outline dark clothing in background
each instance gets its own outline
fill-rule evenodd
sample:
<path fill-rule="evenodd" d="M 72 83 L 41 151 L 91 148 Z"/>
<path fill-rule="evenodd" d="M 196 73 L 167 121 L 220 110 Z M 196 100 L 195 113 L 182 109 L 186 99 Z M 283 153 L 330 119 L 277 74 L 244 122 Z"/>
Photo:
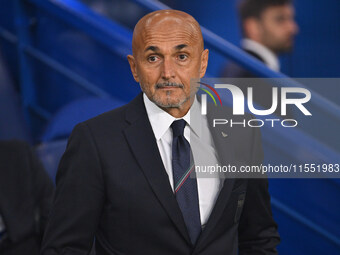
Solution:
<path fill-rule="evenodd" d="M 256 104 L 260 106 L 264 109 L 269 109 L 272 105 L 272 91 L 273 85 L 272 85 L 265 81 L 265 79 L 260 82 L 259 79 L 256 80 L 259 82 L 255 82 L 257 86 L 254 87 L 250 80 L 244 82 L 240 80 L 239 84 L 235 84 L 241 89 L 245 96 L 247 95 L 247 87 L 253 86 L 253 95 L 253 99 Z M 255 74 L 247 70 L 241 66 L 235 63 L 231 62 L 223 69 L 221 73 L 221 77 L 225 78 L 260 78 Z M 287 111 L 286 115 L 281 115 L 281 109 L 280 100 L 278 100 L 278 104 L 274 114 L 284 119 L 289 119 L 293 118 L 293 113 L 289 106 L 287 106 Z M 263 59 L 256 53 L 249 50 L 244 50 L 249 54 L 260 61 L 264 63 L 264 59 Z M 279 87 L 278 88 L 278 98 L 281 98 L 280 87 L 274 85 L 274 87 Z"/>
<path fill-rule="evenodd" d="M 15 89 L 15 85 L 11 76 L 9 72 L 6 64 L 0 52 L 0 140 L 7 139 L 18 139 L 27 141 L 31 141 L 31 136 L 25 122 L 23 110 L 20 100 L 20 96 L 19 92 Z"/>
<path fill-rule="evenodd" d="M 35 255 L 39 254 L 40 245 L 44 227 L 45 227 L 54 190 L 54 185 L 28 144 L 17 141 L 0 141 L 0 214 L 4 222 L 6 230 L 6 237 L 0 242 L 0 255 Z"/>
<path fill-rule="evenodd" d="M 236 78 L 257 78 L 255 74 L 254 74 L 250 71 L 247 70 L 241 66 L 233 62 L 232 62 L 225 66 L 226 67 L 222 70 L 221 77 Z M 254 52 L 248 50 L 244 50 L 253 57 L 264 63 L 264 59 L 262 59 L 259 55 Z"/>

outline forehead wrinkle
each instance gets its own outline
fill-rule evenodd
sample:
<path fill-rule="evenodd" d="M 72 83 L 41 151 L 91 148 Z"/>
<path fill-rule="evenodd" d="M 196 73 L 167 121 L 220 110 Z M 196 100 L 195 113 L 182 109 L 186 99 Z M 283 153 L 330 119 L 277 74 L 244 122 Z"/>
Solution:
<path fill-rule="evenodd" d="M 146 45 L 144 52 L 145 53 L 151 52 L 153 51 L 146 50 L 150 48 L 150 46 L 155 46 L 155 47 L 157 50 L 152 52 L 164 54 L 170 54 L 173 52 L 185 51 L 185 49 L 189 50 L 194 48 L 188 43 L 175 41 L 171 41 L 167 40 L 169 41 L 159 44 L 155 43 L 151 43 L 147 44 Z M 159 47 L 157 46 L 160 45 Z"/>
<path fill-rule="evenodd" d="M 144 40 L 143 38 L 144 44 L 142 49 L 141 47 L 141 51 L 145 51 L 148 47 L 153 46 L 157 47 L 162 51 L 166 45 L 170 45 L 171 50 L 179 51 L 178 50 L 180 49 L 176 48 L 176 47 L 180 45 L 184 45 L 188 46 L 185 48 L 196 48 L 197 46 L 197 37 L 196 37 L 190 33 L 185 32 L 181 31 L 182 32 L 176 33 L 176 36 L 169 36 L 169 32 L 165 33 L 161 33 L 152 34 L 154 33 L 146 34 Z"/>
<path fill-rule="evenodd" d="M 169 33 L 166 33 L 162 34 L 150 34 L 146 35 L 143 39 L 145 45 L 150 45 L 162 43 L 166 43 L 171 42 L 176 44 L 177 45 L 184 44 L 191 45 L 196 44 L 197 38 L 188 33 L 178 33 L 177 32 L 175 36 L 169 36 Z M 154 46 L 158 46 L 160 45 L 156 45 Z"/>

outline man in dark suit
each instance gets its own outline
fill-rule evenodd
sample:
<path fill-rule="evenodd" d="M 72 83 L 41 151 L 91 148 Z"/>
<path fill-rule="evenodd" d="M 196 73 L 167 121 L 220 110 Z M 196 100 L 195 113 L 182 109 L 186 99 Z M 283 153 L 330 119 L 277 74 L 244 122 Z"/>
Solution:
<path fill-rule="evenodd" d="M 52 182 L 28 144 L 17 141 L 1 141 L 0 144 L 0 255 L 35 255 L 39 254 L 40 246 L 49 211 L 52 201 L 54 186 Z"/>
<path fill-rule="evenodd" d="M 238 8 L 244 38 L 242 41 L 242 48 L 253 57 L 262 62 L 269 68 L 278 72 L 280 71 L 280 65 L 278 57 L 280 54 L 289 52 L 293 49 L 295 35 L 298 33 L 298 27 L 294 19 L 294 8 L 292 4 L 292 0 L 241 0 Z M 263 82 L 254 87 L 254 102 L 262 106 L 266 109 L 270 109 L 272 102 L 272 86 Z M 233 78 L 256 78 L 255 74 L 234 63 L 229 63 L 222 71 L 221 76 Z M 240 86 L 246 95 L 246 89 L 249 85 Z M 275 114 L 280 115 L 280 109 L 279 107 Z M 290 112 L 287 117 L 292 117 Z"/>
<path fill-rule="evenodd" d="M 190 78 L 202 78 L 206 71 L 209 51 L 204 49 L 203 40 L 199 25 L 194 18 L 183 12 L 172 10 L 163 10 L 148 14 L 138 22 L 134 30 L 132 46 L 133 52 L 128 58 L 134 78 L 140 85 L 143 92 L 127 105 L 101 115 L 76 126 L 70 137 L 66 151 L 61 160 L 57 175 L 57 189 L 54 204 L 44 237 L 41 255 L 68 254 L 88 254 L 95 242 L 96 255 L 121 254 L 159 254 L 166 255 L 195 254 L 208 255 L 215 254 L 277 254 L 276 246 L 279 242 L 277 226 L 272 217 L 266 179 L 204 178 L 189 178 L 194 168 L 192 157 L 196 166 L 200 161 L 192 144 L 197 143 L 211 163 L 252 165 L 259 164 L 263 158 L 259 130 L 247 128 L 210 127 L 212 117 L 231 116 L 231 109 L 209 108 L 209 115 L 206 119 L 200 115 L 200 106 L 195 96 L 196 86 L 190 86 Z M 198 114 L 202 118 L 198 126 L 193 125 L 191 117 Z"/>

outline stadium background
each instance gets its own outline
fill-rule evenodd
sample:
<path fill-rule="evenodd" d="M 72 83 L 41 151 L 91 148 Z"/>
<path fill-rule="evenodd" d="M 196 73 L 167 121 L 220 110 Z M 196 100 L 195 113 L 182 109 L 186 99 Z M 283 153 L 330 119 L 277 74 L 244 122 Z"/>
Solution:
<path fill-rule="evenodd" d="M 0 139 L 16 138 L 29 141 L 36 149 L 52 178 L 54 177 L 58 160 L 65 147 L 66 140 L 75 123 L 128 102 L 140 91 L 138 85 L 133 81 L 126 58 L 130 52 L 132 31 L 134 25 L 138 19 L 151 10 L 161 7 L 165 4 L 175 9 L 186 11 L 195 17 L 199 23 L 213 33 L 209 38 L 205 37 L 207 46 L 211 51 L 207 73 L 212 77 L 217 77 L 224 64 L 229 61 L 227 54 L 232 49 L 217 40 L 219 44 L 211 38 L 217 36 L 238 47 L 241 38 L 239 22 L 236 11 L 236 0 L 216 1 L 170 0 L 159 2 L 153 1 L 105 0 L 99 1 L 54 0 L 0 0 Z M 278 223 L 282 241 L 279 247 L 280 254 L 338 254 L 340 250 L 340 204 L 338 200 L 340 192 L 340 183 L 338 179 L 302 180 L 270 180 L 274 216 Z M 281 58 L 282 72 L 292 78 L 338 78 L 340 70 L 340 0 L 299 0 L 294 2 L 296 10 L 296 19 L 300 29 L 293 52 Z M 318 126 L 319 118 L 312 118 L 315 125 L 311 131 L 312 136 L 319 134 L 326 134 L 313 141 L 306 139 L 307 143 L 288 141 L 279 146 L 273 141 L 264 141 L 265 151 L 278 162 L 297 162 L 295 151 L 310 151 L 311 155 L 326 155 L 331 159 L 340 161 L 340 140 L 337 132 L 338 126 L 340 86 L 336 83 L 331 87 L 313 82 L 311 89 L 326 98 L 329 104 L 335 106 L 330 110 L 321 114 L 335 121 L 332 126 Z M 299 142 L 300 137 L 291 137 Z M 321 156 L 317 160 L 323 161 Z M 243 58 L 239 56 L 241 63 Z"/>

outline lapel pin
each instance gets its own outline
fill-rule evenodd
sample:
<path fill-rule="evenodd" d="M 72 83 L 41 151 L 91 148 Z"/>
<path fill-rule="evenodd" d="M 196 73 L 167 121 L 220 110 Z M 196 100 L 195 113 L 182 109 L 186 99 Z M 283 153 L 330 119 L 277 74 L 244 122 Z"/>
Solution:
<path fill-rule="evenodd" d="M 221 132 L 223 137 L 227 137 L 229 135 L 227 134 L 222 131 L 223 132 Z"/>

